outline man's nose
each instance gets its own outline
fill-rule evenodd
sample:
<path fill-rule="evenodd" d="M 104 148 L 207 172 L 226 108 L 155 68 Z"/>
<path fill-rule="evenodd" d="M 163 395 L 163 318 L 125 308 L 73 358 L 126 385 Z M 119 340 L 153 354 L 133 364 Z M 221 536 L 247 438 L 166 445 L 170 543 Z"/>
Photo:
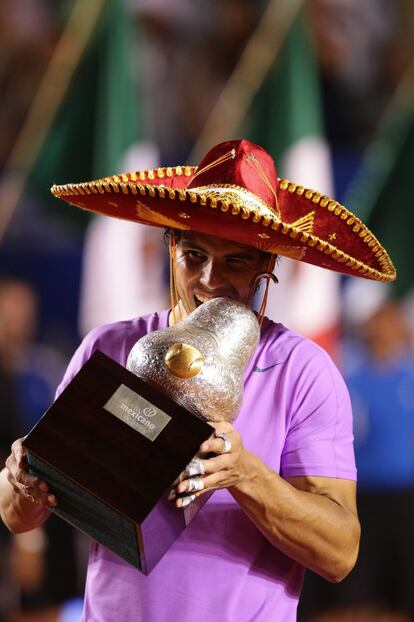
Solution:
<path fill-rule="evenodd" d="M 218 262 L 210 259 L 204 264 L 200 277 L 200 283 L 205 287 L 209 289 L 214 289 L 219 287 L 223 285 L 223 277 L 222 270 Z"/>

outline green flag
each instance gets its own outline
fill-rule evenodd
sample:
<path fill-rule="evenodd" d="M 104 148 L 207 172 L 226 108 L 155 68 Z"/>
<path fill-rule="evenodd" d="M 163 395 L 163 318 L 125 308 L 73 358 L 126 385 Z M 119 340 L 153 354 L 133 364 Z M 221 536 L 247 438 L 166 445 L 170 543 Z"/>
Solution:
<path fill-rule="evenodd" d="M 44 142 L 29 179 L 28 190 L 39 197 L 44 205 L 53 210 L 54 216 L 78 221 L 84 226 L 88 219 L 78 210 L 63 210 L 48 192 L 53 183 L 64 183 L 101 177 L 119 171 L 123 154 L 137 140 L 140 123 L 137 89 L 133 64 L 134 36 L 133 30 L 135 23 L 126 16 L 121 0 L 106 0 L 96 28 L 75 72 L 63 102 Z"/>
<path fill-rule="evenodd" d="M 276 160 L 280 169 L 279 174 L 285 175 L 284 156 L 289 148 L 305 137 L 320 137 L 323 133 L 318 71 L 306 11 L 302 10 L 293 25 L 277 61 L 257 96 L 253 105 L 250 123 L 249 137 L 267 149 Z"/>

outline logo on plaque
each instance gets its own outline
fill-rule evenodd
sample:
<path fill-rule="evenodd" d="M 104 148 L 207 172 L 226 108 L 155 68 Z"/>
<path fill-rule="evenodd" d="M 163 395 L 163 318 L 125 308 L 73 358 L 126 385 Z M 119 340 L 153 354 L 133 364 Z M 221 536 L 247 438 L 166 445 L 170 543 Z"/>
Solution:
<path fill-rule="evenodd" d="M 151 441 L 153 442 L 170 421 L 171 417 L 126 386 L 121 384 L 104 406 L 105 409 Z"/>

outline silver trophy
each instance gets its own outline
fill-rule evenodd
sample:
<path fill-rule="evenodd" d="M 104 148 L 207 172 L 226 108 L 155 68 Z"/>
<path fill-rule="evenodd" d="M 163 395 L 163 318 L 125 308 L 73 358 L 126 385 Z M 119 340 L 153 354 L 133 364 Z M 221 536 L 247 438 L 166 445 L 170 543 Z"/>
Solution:
<path fill-rule="evenodd" d="M 177 325 L 145 335 L 133 346 L 127 361 L 127 368 L 199 417 L 207 421 L 234 421 L 241 407 L 243 394 L 243 375 L 249 361 L 258 344 L 260 333 L 260 328 L 254 312 L 242 303 L 222 297 L 210 300 L 196 309 Z"/>

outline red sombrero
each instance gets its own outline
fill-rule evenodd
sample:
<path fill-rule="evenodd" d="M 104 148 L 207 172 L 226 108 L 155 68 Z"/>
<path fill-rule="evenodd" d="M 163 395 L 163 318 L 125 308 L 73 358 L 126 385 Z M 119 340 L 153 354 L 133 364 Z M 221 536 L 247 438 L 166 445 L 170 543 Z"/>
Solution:
<path fill-rule="evenodd" d="M 51 192 L 69 203 L 94 212 L 150 225 L 205 233 L 249 245 L 270 253 L 286 256 L 347 274 L 382 281 L 393 281 L 396 277 L 396 271 L 386 251 L 362 221 L 337 202 L 317 192 L 277 177 L 273 159 L 265 150 L 247 140 L 223 142 L 209 151 L 198 167 L 180 166 L 125 173 L 89 182 L 52 187 Z"/>

